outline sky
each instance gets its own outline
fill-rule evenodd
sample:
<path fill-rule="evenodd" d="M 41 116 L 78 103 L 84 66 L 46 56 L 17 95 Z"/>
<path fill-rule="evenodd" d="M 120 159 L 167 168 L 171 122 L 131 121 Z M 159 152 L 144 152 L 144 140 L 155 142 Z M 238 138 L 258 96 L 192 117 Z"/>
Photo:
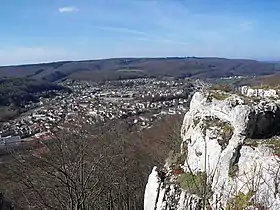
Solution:
<path fill-rule="evenodd" d="M 244 58 L 267 60 L 280 60 L 280 26 L 279 22 L 280 16 L 280 1 L 276 0 L 150 0 L 2 0 L 0 4 L 0 65 L 34 63 L 65 60 L 79 60 L 118 57 L 157 57 L 182 56 Z"/>

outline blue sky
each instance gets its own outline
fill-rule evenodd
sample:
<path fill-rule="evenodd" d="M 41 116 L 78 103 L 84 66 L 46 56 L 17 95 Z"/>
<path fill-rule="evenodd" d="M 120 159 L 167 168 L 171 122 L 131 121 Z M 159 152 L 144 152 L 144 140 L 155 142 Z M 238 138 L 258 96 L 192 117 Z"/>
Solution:
<path fill-rule="evenodd" d="M 248 58 L 276 60 L 280 59 L 280 26 L 279 22 L 280 16 L 280 1 L 276 0 L 150 0 L 10 0 L 1 3 L 0 10 L 0 65 L 30 63 L 64 60 L 72 60 L 106 58 L 113 57 L 137 57 L 184 56 L 213 56 L 235 58 Z"/>

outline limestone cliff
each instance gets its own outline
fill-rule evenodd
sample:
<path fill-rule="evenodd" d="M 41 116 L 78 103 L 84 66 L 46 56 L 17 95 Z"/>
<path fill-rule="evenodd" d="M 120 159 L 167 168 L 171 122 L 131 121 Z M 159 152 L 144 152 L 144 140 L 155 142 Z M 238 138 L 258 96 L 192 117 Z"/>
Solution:
<path fill-rule="evenodd" d="M 181 133 L 182 141 L 180 153 L 170 155 L 163 169 L 154 168 L 150 175 L 146 187 L 144 205 L 146 210 L 165 210 L 169 209 L 188 210 L 213 209 L 238 210 L 245 209 L 280 210 L 280 157 L 280 141 L 278 137 L 280 129 L 280 106 L 277 101 L 256 101 L 232 94 L 218 92 L 208 93 L 198 92 L 194 94 L 190 104 L 190 109 L 186 114 L 182 126 Z"/>

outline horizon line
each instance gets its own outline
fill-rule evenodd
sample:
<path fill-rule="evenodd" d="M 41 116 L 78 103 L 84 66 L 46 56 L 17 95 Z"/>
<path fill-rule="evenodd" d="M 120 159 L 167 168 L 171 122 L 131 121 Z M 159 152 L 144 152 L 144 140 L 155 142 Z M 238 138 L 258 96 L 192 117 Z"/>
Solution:
<path fill-rule="evenodd" d="M 1 65 L 0 63 L 0 68 L 9 67 L 16 67 L 34 65 L 40 65 L 56 63 L 79 62 L 94 61 L 110 60 L 115 59 L 173 59 L 171 58 L 184 59 L 194 58 L 201 59 L 219 59 L 238 60 L 250 60 L 262 62 L 280 62 L 280 58 L 279 60 L 275 59 L 265 59 L 245 58 L 233 58 L 227 57 L 207 56 L 157 56 L 135 56 L 133 57 L 110 57 L 104 58 L 86 59 L 68 60 L 64 59 L 53 61 L 46 61 L 30 63 L 29 62 L 25 63 L 13 64 L 5 64 Z"/>

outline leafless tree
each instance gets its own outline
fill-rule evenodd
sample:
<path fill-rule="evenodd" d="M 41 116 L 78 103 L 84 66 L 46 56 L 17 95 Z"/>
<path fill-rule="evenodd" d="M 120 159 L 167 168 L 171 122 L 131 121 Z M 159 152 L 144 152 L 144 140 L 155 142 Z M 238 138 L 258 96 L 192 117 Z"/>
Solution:
<path fill-rule="evenodd" d="M 2 188 L 8 189 L 9 196 L 24 209 L 49 209 L 84 210 L 90 209 L 123 210 L 137 210 L 143 209 L 143 199 L 146 182 L 149 174 L 153 166 L 160 163 L 163 164 L 167 154 L 171 149 L 178 148 L 181 141 L 179 135 L 181 118 L 173 117 L 159 121 L 155 126 L 139 131 L 132 128 L 129 124 L 124 121 L 115 121 L 102 126 L 93 126 L 85 124 L 78 120 L 73 124 L 64 125 L 62 130 L 54 129 L 55 137 L 52 141 L 40 141 L 32 143 L 32 146 L 24 147 L 28 149 L 12 153 L 14 158 L 12 162 L 8 164 L 5 170 L 0 171 L 0 178 L 2 181 Z"/>
<path fill-rule="evenodd" d="M 70 133 L 65 131 L 58 133 L 53 141 L 46 144 L 42 143 L 43 147 L 36 151 L 32 151 L 32 155 L 28 154 L 18 154 L 14 155 L 15 161 L 9 168 L 9 174 L 12 181 L 17 182 L 25 198 L 25 204 L 28 209 L 61 209 L 78 210 L 95 209 L 95 203 L 104 189 L 100 183 L 105 182 L 105 174 L 110 164 L 109 151 L 101 145 L 88 133 L 81 129 Z"/>

